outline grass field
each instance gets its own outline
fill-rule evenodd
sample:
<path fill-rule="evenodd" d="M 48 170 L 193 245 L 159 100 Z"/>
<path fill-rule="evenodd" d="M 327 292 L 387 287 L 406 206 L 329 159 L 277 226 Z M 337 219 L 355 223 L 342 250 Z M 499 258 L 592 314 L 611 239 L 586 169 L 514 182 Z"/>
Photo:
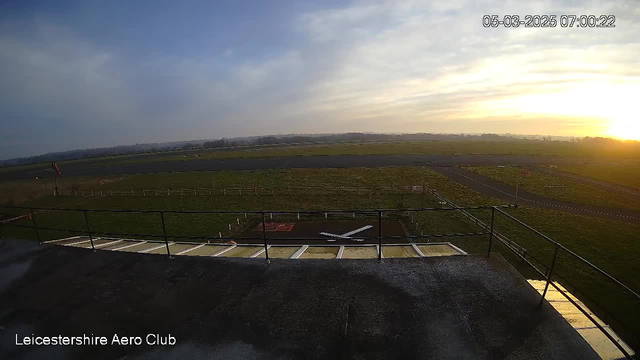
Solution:
<path fill-rule="evenodd" d="M 640 144 L 623 144 L 598 146 L 576 143 L 555 141 L 521 140 L 488 141 L 474 140 L 450 140 L 444 141 L 370 143 L 288 146 L 273 148 L 262 148 L 234 151 L 209 151 L 205 150 L 186 154 L 169 154 L 165 156 L 159 156 L 116 160 L 111 164 L 132 164 L 144 162 L 180 161 L 226 158 L 265 157 L 308 156 L 349 155 L 399 155 L 422 154 L 439 154 L 450 155 L 473 154 L 518 155 L 537 155 L 627 160 L 636 163 L 640 160 Z"/>
<path fill-rule="evenodd" d="M 588 165 L 564 165 L 559 167 L 558 170 L 560 170 L 578 175 L 586 176 L 591 178 L 613 183 L 630 187 L 635 189 L 640 190 L 640 167 L 636 164 L 632 165 L 628 164 L 612 164 L 608 165 L 594 164 Z"/>
<path fill-rule="evenodd" d="M 471 190 L 423 167 L 399 167 L 395 168 L 301 169 L 262 171 L 214 172 L 126 175 L 117 182 L 97 186 L 102 189 L 184 188 L 203 187 L 208 185 L 261 186 L 315 185 L 330 188 L 345 186 L 397 186 L 426 184 L 459 205 L 486 205 L 501 203 Z M 70 197 L 45 197 L 24 203 L 31 206 L 52 206 L 63 204 L 65 208 L 121 209 L 210 210 L 290 210 L 436 207 L 444 206 L 429 194 L 397 195 L 370 193 L 372 194 L 314 195 L 240 195 L 145 197 L 100 197 L 91 199 Z M 640 280 L 637 276 L 637 256 L 640 252 L 640 226 L 537 209 L 519 208 L 508 211 L 586 258 L 635 290 L 640 292 Z M 593 271 L 562 253 L 556 269 L 558 274 L 580 290 L 581 295 L 593 300 L 622 322 L 625 327 L 640 333 L 640 316 L 636 302 Z M 234 235 L 253 220 L 250 215 L 245 219 L 243 215 L 206 215 L 164 214 L 168 234 L 177 236 L 214 237 L 220 232 L 225 236 Z M 162 232 L 159 214 L 87 213 L 92 232 L 117 232 L 161 236 Z M 537 265 L 542 267 L 551 265 L 554 247 L 524 228 L 500 215 L 496 217 L 496 229 L 527 249 L 528 256 Z M 415 234 L 463 233 L 482 231 L 478 227 L 455 212 L 432 212 L 416 215 L 416 224 L 405 219 Z M 49 212 L 36 214 L 37 226 L 87 230 L 83 212 Z M 488 236 L 474 236 L 463 238 L 432 238 L 431 241 L 450 241 L 471 254 L 483 254 L 487 252 Z M 494 242 L 494 250 L 502 254 L 527 277 L 536 278 L 536 274 L 527 268 L 498 242 Z M 5 236 L 35 239 L 35 233 L 31 229 L 4 227 Z M 59 238 L 76 234 L 40 230 L 41 239 Z M 485 209 L 473 214 L 486 221 L 490 219 L 490 212 Z M 31 223 L 27 217 L 17 223 L 25 225 Z M 228 231 L 228 224 L 235 224 L 232 231 Z M 13 213 L 25 213 L 14 209 Z"/>
<path fill-rule="evenodd" d="M 518 167 L 511 167 L 499 168 L 495 166 L 475 166 L 463 168 L 515 187 L 520 183 L 520 189 L 535 194 L 558 200 L 584 204 L 635 210 L 640 210 L 640 204 L 635 199 L 572 180 L 568 178 L 562 178 L 535 172 L 531 172 L 526 176 L 522 176 Z M 548 186 L 566 186 L 564 187 L 546 187 Z"/>
<path fill-rule="evenodd" d="M 33 200 L 45 196 L 49 196 L 53 195 L 54 189 L 54 181 L 52 174 L 49 178 L 41 178 L 37 180 L 33 179 L 21 181 L 8 181 L 0 182 L 0 204 L 12 203 L 13 204 L 19 204 L 29 200 Z M 77 191 L 81 193 L 83 190 L 98 189 L 109 183 L 118 181 L 120 177 L 58 177 L 57 182 L 58 190 L 60 194 L 65 194 L 69 191 Z"/>
<path fill-rule="evenodd" d="M 255 147 L 239 150 L 194 150 L 109 156 L 100 158 L 65 160 L 58 162 L 63 170 L 65 164 L 99 162 L 106 165 L 143 163 L 148 162 L 183 161 L 209 159 L 302 156 L 345 155 L 395 155 L 428 154 L 454 155 L 471 154 L 522 155 L 537 155 L 612 161 L 633 165 L 640 165 L 640 143 L 626 143 L 598 144 L 576 143 L 564 141 L 550 141 L 515 139 L 497 141 L 481 140 L 406 141 L 313 145 L 277 146 Z M 39 168 L 47 168 L 50 164 L 48 163 L 33 164 L 0 168 L 0 173 Z"/>

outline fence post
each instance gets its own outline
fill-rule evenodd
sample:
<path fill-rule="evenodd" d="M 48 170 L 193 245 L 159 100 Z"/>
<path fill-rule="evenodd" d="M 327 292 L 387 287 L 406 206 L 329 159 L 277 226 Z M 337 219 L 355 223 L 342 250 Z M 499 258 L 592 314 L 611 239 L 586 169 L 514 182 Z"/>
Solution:
<path fill-rule="evenodd" d="M 490 256 L 490 254 L 492 246 L 492 242 L 494 231 L 495 210 L 495 209 L 496 208 L 492 207 L 491 225 L 490 229 L 489 246 L 487 255 Z"/>
<path fill-rule="evenodd" d="M 165 242 L 167 252 L 168 256 L 170 259 L 172 258 L 170 253 L 168 241 L 165 224 L 164 216 L 164 212 L 162 211 L 160 211 L 162 225 L 163 235 Z"/>
<path fill-rule="evenodd" d="M 33 209 L 29 209 L 31 217 L 34 227 L 34 228 L 36 232 L 37 239 L 40 244 L 42 244 L 42 242 L 39 233 L 36 223 L 35 218 L 33 211 Z"/>
<path fill-rule="evenodd" d="M 262 221 L 262 234 L 264 243 L 264 247 L 265 251 L 266 262 L 269 263 L 268 248 L 266 235 L 266 231 L 265 216 L 264 212 L 261 213 Z"/>
<path fill-rule="evenodd" d="M 378 261 L 381 261 L 382 251 L 382 241 L 381 243 L 382 235 L 382 225 L 381 216 L 382 212 L 380 211 L 378 211 L 378 225 L 379 229 L 378 234 Z"/>
<path fill-rule="evenodd" d="M 542 306 L 550 283 L 556 262 L 559 249 L 559 245 L 557 243 L 556 245 L 553 260 L 547 277 L 547 281 L 538 307 Z"/>
<path fill-rule="evenodd" d="M 87 212 L 86 210 L 83 210 L 85 221 L 86 226 L 87 230 L 87 235 L 88 233 L 90 240 L 92 249 L 95 253 L 95 248 L 91 232 L 89 225 L 88 219 Z"/>

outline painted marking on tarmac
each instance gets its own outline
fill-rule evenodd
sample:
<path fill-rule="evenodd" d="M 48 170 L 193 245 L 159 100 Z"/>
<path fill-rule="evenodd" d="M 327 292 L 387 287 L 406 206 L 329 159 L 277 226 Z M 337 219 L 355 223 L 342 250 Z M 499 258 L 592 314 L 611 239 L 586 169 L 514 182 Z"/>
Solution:
<path fill-rule="evenodd" d="M 298 259 L 309 247 L 309 245 L 304 245 L 298 249 L 295 253 L 291 255 L 290 259 Z"/>
<path fill-rule="evenodd" d="M 234 248 L 238 246 L 236 245 L 231 245 L 231 246 L 216 253 L 210 256 L 213 257 L 217 257 L 227 252 L 228 251 L 232 250 Z"/>
<path fill-rule="evenodd" d="M 343 244 L 342 247 L 341 245 L 337 254 L 336 259 L 341 259 L 343 255 L 345 247 Z"/>
<path fill-rule="evenodd" d="M 250 258 L 255 258 L 259 256 L 265 252 L 265 249 L 263 248 L 257 251 L 257 252 L 250 256 Z M 267 250 L 271 248 L 271 245 L 267 245 Z"/>
<path fill-rule="evenodd" d="M 166 246 L 168 244 L 163 244 L 161 245 L 147 249 L 139 251 L 137 252 L 140 253 L 145 253 L 159 249 Z M 171 246 L 175 244 L 175 243 L 171 242 L 173 243 L 168 243 L 169 246 Z"/>
<path fill-rule="evenodd" d="M 201 244 L 185 250 L 180 252 L 174 255 L 182 255 L 189 252 L 200 248 L 206 245 L 207 244 Z"/>
<path fill-rule="evenodd" d="M 412 243 L 411 245 L 416 253 L 421 257 L 425 257 L 424 253 L 419 249 L 415 243 Z"/>
<path fill-rule="evenodd" d="M 121 240 L 118 240 L 102 244 L 96 245 L 94 246 L 95 248 L 104 247 L 114 244 L 124 241 L 125 240 L 119 239 Z"/>
<path fill-rule="evenodd" d="M 120 247 L 111 250 L 113 251 L 117 251 L 131 247 L 147 243 L 147 241 L 143 241 L 139 242 L 135 242 L 134 244 L 131 244 Z"/>
<path fill-rule="evenodd" d="M 51 240 L 43 242 L 44 243 L 53 243 L 62 241 L 66 240 L 70 240 L 80 238 L 83 236 L 71 236 L 73 237 L 69 237 L 55 240 Z"/>
<path fill-rule="evenodd" d="M 91 241 L 89 240 L 85 240 L 77 242 L 76 242 L 69 244 L 65 244 L 62 246 L 74 246 L 82 243 L 89 242 Z"/>

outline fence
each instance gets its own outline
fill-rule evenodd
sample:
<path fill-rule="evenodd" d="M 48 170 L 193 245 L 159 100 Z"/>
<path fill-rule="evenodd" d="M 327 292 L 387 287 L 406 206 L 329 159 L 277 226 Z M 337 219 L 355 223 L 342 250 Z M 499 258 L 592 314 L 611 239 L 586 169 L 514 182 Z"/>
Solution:
<path fill-rule="evenodd" d="M 204 188 L 189 188 L 169 189 L 165 188 L 149 189 L 114 190 L 68 190 L 61 195 L 70 196 L 138 196 L 142 197 L 153 196 L 202 196 L 225 195 L 304 195 L 353 194 L 424 194 L 427 190 L 426 185 L 401 185 L 397 186 L 360 187 L 348 186 L 293 186 L 273 187 L 251 186 L 236 186 Z"/>
<path fill-rule="evenodd" d="M 490 229 L 489 247 L 487 255 L 491 254 L 494 237 L 507 249 L 542 278 L 546 281 L 540 303 L 541 306 L 550 285 L 575 306 L 623 353 L 625 357 L 631 359 L 631 354 L 608 333 L 587 310 L 580 305 L 551 280 L 558 281 L 568 289 L 572 289 L 571 293 L 576 296 L 580 295 L 580 299 L 585 302 L 593 309 L 597 309 L 597 313 L 609 323 L 614 322 L 617 331 L 622 334 L 624 339 L 636 350 L 640 344 L 640 340 L 638 334 L 621 324 L 620 320 L 616 318 L 583 291 L 569 281 L 558 274 L 556 268 L 558 258 L 561 253 L 565 253 L 610 281 L 623 291 L 627 293 L 640 305 L 640 295 L 617 279 L 566 247 L 508 213 L 498 207 L 492 207 L 491 216 L 490 224 L 469 213 L 472 208 L 460 207 L 452 201 L 445 198 L 434 189 L 427 188 L 424 190 L 445 204 L 454 208 L 464 217 L 481 228 Z M 545 266 L 543 261 L 532 255 L 528 250 L 495 229 L 496 212 L 540 237 L 554 247 L 553 256 L 550 266 Z M 543 272 L 539 267 L 544 268 Z"/>
<path fill-rule="evenodd" d="M 155 237 L 164 240 L 168 256 L 171 257 L 169 239 L 180 238 L 214 240 L 256 240 L 262 243 L 266 260 L 269 261 L 269 242 L 284 239 L 267 236 L 266 221 L 274 216 L 288 217 L 317 216 L 326 218 L 366 216 L 377 220 L 378 236 L 362 237 L 363 239 L 377 244 L 377 257 L 380 262 L 382 258 L 383 240 L 392 240 L 403 239 L 411 241 L 426 237 L 465 236 L 488 235 L 488 244 L 487 255 L 490 256 L 494 247 L 494 239 L 532 269 L 541 278 L 545 280 L 545 287 L 540 299 L 539 307 L 543 304 L 550 285 L 578 309 L 628 358 L 633 358 L 625 347 L 616 340 L 579 301 L 574 300 L 556 281 L 569 286 L 566 280 L 559 277 L 556 270 L 560 253 L 568 255 L 574 260 L 601 275 L 611 284 L 630 295 L 636 304 L 635 309 L 640 309 L 640 296 L 636 292 L 609 274 L 574 252 L 505 211 L 512 205 L 460 207 L 443 197 L 434 190 L 427 190 L 451 207 L 404 209 L 338 210 L 295 211 L 189 211 L 78 209 L 44 208 L 32 208 L 16 206 L 3 207 L 27 212 L 21 216 L 27 216 L 31 221 L 30 225 L 0 222 L 0 226 L 12 226 L 33 229 L 37 238 L 41 243 L 40 230 L 72 232 L 86 235 L 90 240 L 92 247 L 95 251 L 93 240 L 96 235 L 140 237 Z M 197 215 L 210 214 L 225 214 L 235 216 L 239 223 L 240 217 L 256 217 L 261 224 L 261 235 L 256 237 L 240 237 L 236 236 L 224 237 L 173 235 L 167 233 L 165 214 Z M 463 234 L 440 234 L 393 236 L 382 236 L 383 217 L 404 216 L 411 217 L 422 212 L 458 212 L 481 228 L 482 232 Z M 101 232 L 93 231 L 87 213 L 149 214 L 159 217 L 161 228 L 161 234 L 142 234 Z M 546 243 L 551 244 L 554 248 L 551 264 L 543 271 L 534 262 L 539 264 L 543 262 L 529 254 L 524 247 L 509 239 L 495 229 L 496 215 L 502 216 L 536 235 Z M 38 211 L 59 211 L 81 213 L 84 220 L 85 230 L 55 228 L 39 226 L 37 219 Z M 618 322 L 616 330 L 623 329 L 623 338 L 633 347 L 638 346 L 637 334 L 627 329 Z M 486 216 L 490 216 L 490 222 L 485 222 L 472 215 L 469 211 L 484 211 Z M 305 237 L 296 239 L 289 238 L 285 240 L 326 240 L 326 238 Z"/>

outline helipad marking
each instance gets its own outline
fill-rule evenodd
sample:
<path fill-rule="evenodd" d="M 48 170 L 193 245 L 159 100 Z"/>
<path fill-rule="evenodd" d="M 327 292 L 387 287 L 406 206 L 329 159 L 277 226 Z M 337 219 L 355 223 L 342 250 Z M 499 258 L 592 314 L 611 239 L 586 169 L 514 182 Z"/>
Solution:
<path fill-rule="evenodd" d="M 360 228 L 343 234 L 341 235 L 325 232 L 321 232 L 318 234 L 334 238 L 326 240 L 329 242 L 335 242 L 336 238 L 343 239 L 349 239 L 353 241 L 357 241 L 361 242 L 365 239 L 351 238 L 351 235 L 367 230 L 374 227 L 371 225 L 367 225 L 365 226 Z"/>

